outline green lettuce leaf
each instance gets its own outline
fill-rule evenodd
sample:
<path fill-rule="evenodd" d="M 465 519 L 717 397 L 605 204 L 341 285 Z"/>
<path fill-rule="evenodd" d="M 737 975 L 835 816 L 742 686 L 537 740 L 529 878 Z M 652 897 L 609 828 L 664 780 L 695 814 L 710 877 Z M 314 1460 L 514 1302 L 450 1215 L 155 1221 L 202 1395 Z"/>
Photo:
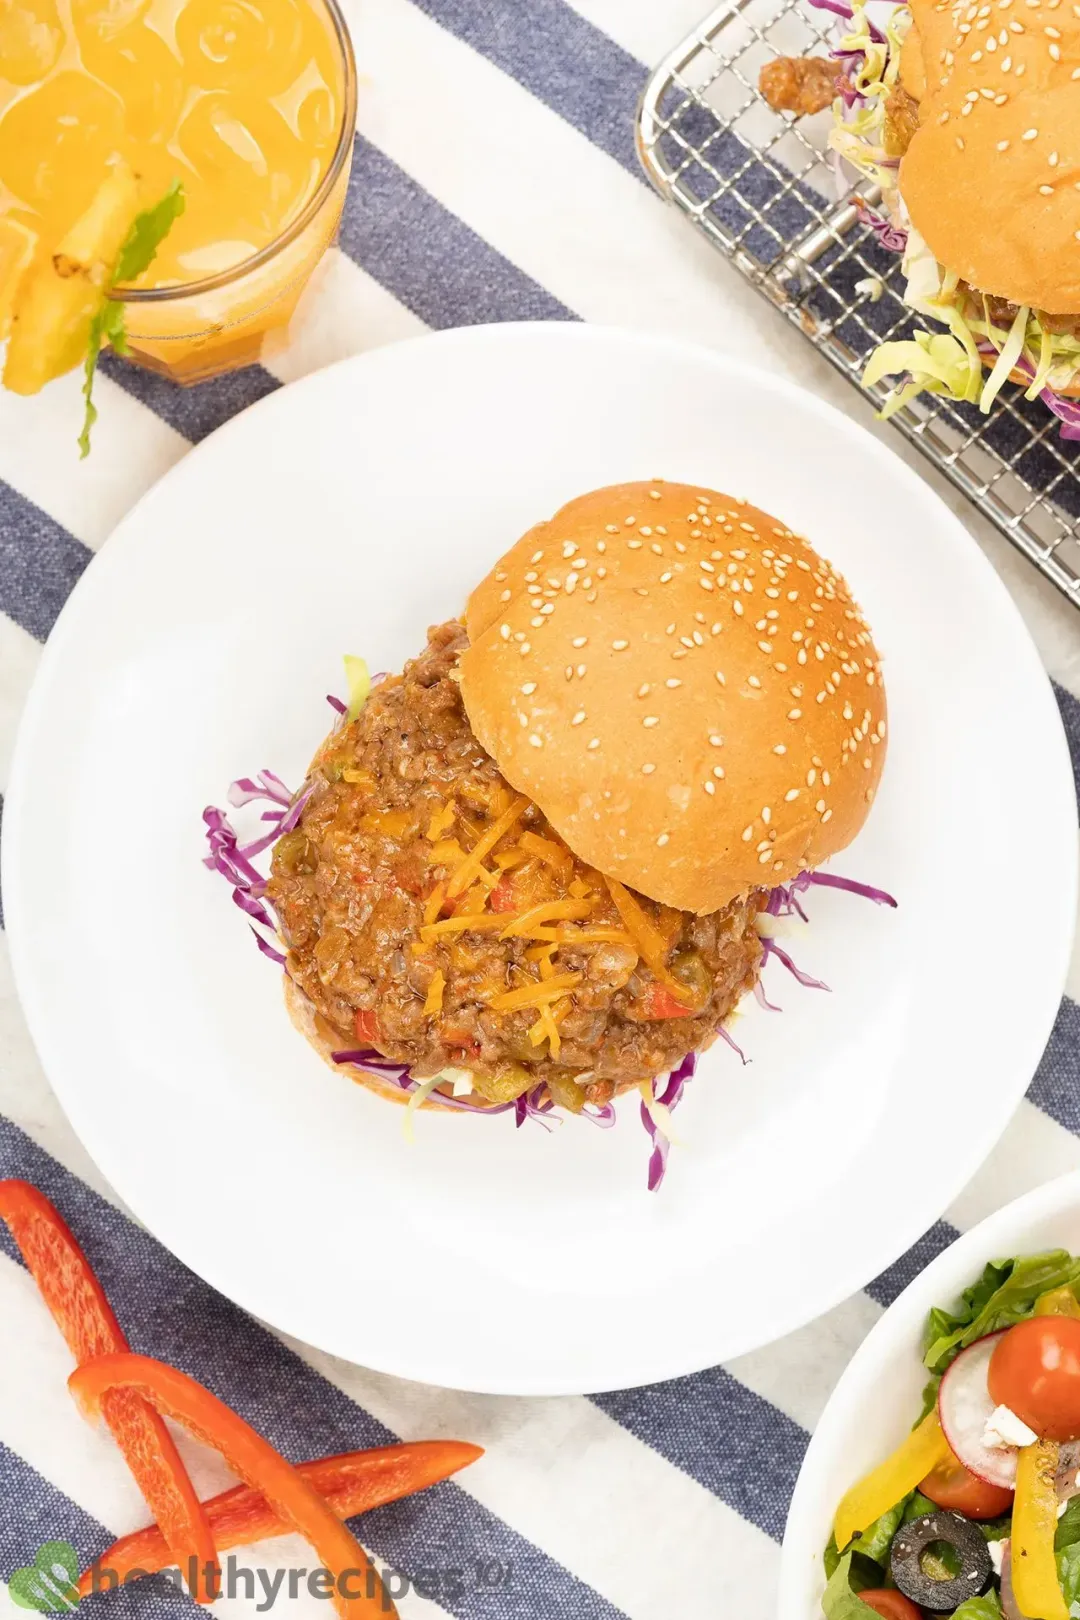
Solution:
<path fill-rule="evenodd" d="M 840 1558 L 832 1575 L 828 1581 L 822 1600 L 822 1610 L 827 1620 L 870 1620 L 876 1613 L 858 1597 L 858 1592 L 867 1589 L 871 1582 L 862 1579 L 860 1575 L 853 1567 L 853 1554 L 849 1552 Z"/>
<path fill-rule="evenodd" d="M 923 1390 L 923 1402 L 921 1411 L 914 1427 L 926 1417 L 937 1405 L 938 1394 L 941 1382 L 941 1374 L 935 1374 L 928 1381 Z M 931 1312 L 932 1316 L 937 1313 Z"/>
<path fill-rule="evenodd" d="M 924 1339 L 924 1365 L 934 1373 L 943 1373 L 962 1348 L 982 1337 L 1031 1317 L 1037 1299 L 1044 1293 L 1066 1285 L 1075 1289 L 1080 1282 L 1080 1261 L 1061 1249 L 1033 1256 L 990 1262 L 977 1283 L 963 1293 L 961 1306 L 954 1312 L 931 1311 Z"/>
<path fill-rule="evenodd" d="M 1065 1601 L 1071 1615 L 1080 1615 L 1080 1543 L 1074 1543 L 1058 1552 L 1057 1557 L 1058 1575 Z"/>
<path fill-rule="evenodd" d="M 1059 1552 L 1075 1543 L 1080 1543 L 1080 1495 L 1071 1498 L 1067 1504 L 1064 1513 L 1058 1522 L 1055 1537 L 1055 1547 Z"/>
<path fill-rule="evenodd" d="M 986 1594 L 968 1599 L 954 1611 L 951 1620 L 1000 1620 L 1002 1612 L 999 1596 L 996 1590 L 991 1589 Z"/>
<path fill-rule="evenodd" d="M 893 1539 L 901 1525 L 925 1511 L 932 1511 L 932 1503 L 914 1513 L 908 1511 L 910 1505 L 919 1493 L 912 1492 L 871 1524 L 853 1544 L 853 1549 L 862 1557 L 871 1559 L 884 1570 L 888 1568 L 888 1555 Z M 918 1497 L 920 1502 L 926 1502 L 925 1498 Z"/>
<path fill-rule="evenodd" d="M 160 245 L 186 206 L 185 195 L 180 181 L 174 181 L 159 202 L 136 216 L 118 257 L 112 280 L 113 286 L 133 281 L 149 267 Z M 92 398 L 98 360 L 106 343 L 121 355 L 128 353 L 123 302 L 107 297 L 92 324 L 84 370 L 84 421 L 78 440 L 81 458 L 85 459 L 90 450 L 90 434 L 99 414 Z"/>

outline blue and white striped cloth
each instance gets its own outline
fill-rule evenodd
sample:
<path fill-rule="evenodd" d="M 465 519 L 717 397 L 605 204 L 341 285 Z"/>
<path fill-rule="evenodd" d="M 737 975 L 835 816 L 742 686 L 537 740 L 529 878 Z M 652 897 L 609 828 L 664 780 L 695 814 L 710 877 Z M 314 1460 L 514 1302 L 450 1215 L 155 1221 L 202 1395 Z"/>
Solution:
<path fill-rule="evenodd" d="M 78 384 L 69 378 L 33 401 L 0 397 L 0 793 L 5 787 L 15 726 L 45 638 L 75 581 L 124 511 L 195 442 L 250 401 L 331 360 L 431 328 L 523 318 L 604 321 L 694 338 L 800 380 L 869 424 L 869 412 L 795 333 L 649 191 L 634 161 L 633 112 L 650 65 L 697 21 L 697 0 L 356 0 L 352 21 L 360 71 L 360 131 L 344 225 L 294 345 L 270 365 L 187 392 L 106 361 L 92 458 L 77 462 Z M 16 1004 L 0 932 L 0 1175 L 27 1176 L 54 1197 L 86 1245 L 136 1349 L 165 1356 L 205 1382 L 294 1459 L 401 1438 L 461 1436 L 486 1446 L 486 1456 L 456 1481 L 365 1517 L 359 1533 L 383 1564 L 422 1579 L 399 1604 L 407 1620 L 498 1619 L 770 1620 L 786 1505 L 810 1429 L 855 1346 L 906 1281 L 956 1234 L 1022 1190 L 1080 1163 L 1080 960 L 1029 1096 L 988 1165 L 918 1246 L 852 1300 L 786 1340 L 729 1365 L 660 1386 L 605 1396 L 534 1401 L 455 1395 L 368 1373 L 277 1337 L 212 1293 L 127 1217 L 72 1135 L 40 1072 Z M 146 1516 L 113 1444 L 80 1421 L 64 1389 L 70 1358 L 5 1237 L 0 1252 L 0 1612 L 19 1613 L 3 1583 L 47 1539 L 69 1539 L 87 1559 Z M 1080 620 L 953 495 L 942 489 L 1011 584 L 1055 682 L 1080 777 Z M 191 1604 L 159 1579 L 102 1599 L 119 1619 L 170 1620 Z M 291 1539 L 260 1549 L 257 1563 L 305 1562 L 303 1547 Z M 201 1453 L 192 1466 L 205 1495 L 225 1478 Z M 254 1614 L 254 1601 L 222 1599 L 230 1620 Z M 283 1605 L 291 1616 L 328 1611 L 308 1597 Z M 212 1177 L 194 1195 L 214 1199 Z M 821 474 L 845 480 L 842 464 Z"/>

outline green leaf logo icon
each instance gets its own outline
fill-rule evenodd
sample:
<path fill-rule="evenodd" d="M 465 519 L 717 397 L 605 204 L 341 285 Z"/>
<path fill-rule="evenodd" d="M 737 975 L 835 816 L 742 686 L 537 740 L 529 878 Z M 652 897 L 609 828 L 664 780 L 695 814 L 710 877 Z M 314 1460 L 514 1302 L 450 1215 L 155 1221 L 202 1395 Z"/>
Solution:
<path fill-rule="evenodd" d="M 60 1613 L 73 1611 L 78 1603 L 77 1581 L 79 1570 L 79 1560 L 74 1548 L 67 1542 L 49 1541 L 38 1550 L 33 1565 L 16 1570 L 9 1581 L 9 1592 L 14 1602 L 21 1607 L 43 1613 Z"/>

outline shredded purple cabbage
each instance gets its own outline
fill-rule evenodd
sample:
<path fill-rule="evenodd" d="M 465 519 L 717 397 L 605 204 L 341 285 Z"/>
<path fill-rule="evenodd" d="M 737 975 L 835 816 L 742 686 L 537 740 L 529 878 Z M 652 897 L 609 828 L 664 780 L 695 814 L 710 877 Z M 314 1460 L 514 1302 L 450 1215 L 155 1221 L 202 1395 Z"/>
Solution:
<path fill-rule="evenodd" d="M 1041 390 L 1038 397 L 1062 424 L 1059 433 L 1060 438 L 1067 441 L 1080 441 L 1080 401 L 1064 397 L 1047 386 Z M 1021 356 L 1013 367 L 1030 381 L 1034 372 L 1025 357 Z M 997 351 L 993 346 L 980 343 L 979 348 L 996 356 Z"/>
<path fill-rule="evenodd" d="M 228 802 L 234 809 L 265 801 L 273 807 L 260 815 L 270 830 L 255 839 L 242 844 L 225 812 L 210 805 L 202 812 L 208 849 L 203 865 L 227 879 L 234 902 L 247 917 L 259 951 L 287 971 L 278 930 L 266 900 L 267 881 L 252 861 L 297 824 L 314 784 L 306 782 L 295 796 L 273 772 L 262 770 L 256 778 L 239 778 L 228 788 Z M 790 883 L 773 889 L 763 914 L 778 917 L 795 915 L 808 920 L 798 897 L 812 887 L 833 887 L 894 908 L 898 902 L 883 890 L 832 873 L 803 872 Z M 530 1119 L 549 1130 L 563 1119 L 542 1083 L 512 1102 L 488 1105 L 434 1091 L 426 1099 L 436 1107 L 489 1116 L 513 1112 L 517 1129 Z M 408 1066 L 394 1063 L 371 1047 L 333 1051 L 334 1063 L 368 1072 L 410 1094 L 421 1088 Z M 696 1070 L 697 1054 L 690 1052 L 671 1073 L 654 1078 L 651 1098 L 670 1112 L 680 1101 Z M 655 1191 L 664 1179 L 671 1143 L 642 1100 L 639 1113 L 652 1145 L 648 1169 L 648 1190 Z M 828 990 L 828 986 L 803 972 L 771 937 L 762 936 L 765 965 L 773 956 L 804 986 Z M 614 1104 L 586 1105 L 578 1116 L 605 1130 L 617 1123 Z M 746 1064 L 749 1060 L 728 1029 L 721 1025 L 716 1033 Z M 768 1000 L 759 981 L 754 992 L 759 1002 L 771 1010 L 781 1010 Z M 347 711 L 340 700 L 329 694 L 327 700 L 341 716 Z M 838 4 L 811 0 L 825 9 L 838 10 Z M 1080 437 L 1080 409 L 1076 410 L 1077 433 Z"/>
<path fill-rule="evenodd" d="M 677 1067 L 667 1076 L 655 1077 L 651 1087 L 653 1101 L 672 1111 L 682 1099 L 686 1083 L 693 1077 L 696 1070 L 697 1058 L 696 1053 L 688 1053 Z M 670 1147 L 670 1140 L 654 1119 L 644 1099 L 640 1104 L 640 1117 L 652 1144 L 648 1170 L 648 1191 L 656 1191 L 664 1178 Z"/>
<path fill-rule="evenodd" d="M 860 198 L 855 198 L 855 204 L 860 220 L 875 236 L 880 246 L 885 250 L 901 256 L 906 250 L 908 241 L 908 232 L 902 227 L 896 225 L 879 212 L 871 207 Z"/>

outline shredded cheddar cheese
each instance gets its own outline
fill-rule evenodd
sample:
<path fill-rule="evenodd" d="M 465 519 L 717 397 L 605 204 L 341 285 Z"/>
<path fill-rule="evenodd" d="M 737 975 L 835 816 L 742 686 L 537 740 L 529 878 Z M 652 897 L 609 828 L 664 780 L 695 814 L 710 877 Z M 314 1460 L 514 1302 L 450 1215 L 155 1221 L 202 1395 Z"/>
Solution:
<path fill-rule="evenodd" d="M 445 976 L 441 970 L 437 970 L 430 983 L 423 1009 L 424 1016 L 431 1016 L 440 1012 L 442 1008 L 445 988 Z"/>
<path fill-rule="evenodd" d="M 515 846 L 507 850 L 496 853 L 493 858 L 495 866 L 501 871 L 506 871 L 520 865 L 529 859 L 527 852 L 519 846 Z"/>
<path fill-rule="evenodd" d="M 450 935 L 466 931 L 490 931 L 500 929 L 505 925 L 505 915 L 494 913 L 471 913 L 465 912 L 435 922 L 420 929 L 420 939 L 426 943 L 430 943 L 445 935 Z"/>
<path fill-rule="evenodd" d="M 505 927 L 501 937 L 505 939 L 521 936 L 529 936 L 535 926 L 546 922 L 571 921 L 583 919 L 592 909 L 585 901 L 566 899 L 543 902 L 530 908 L 511 919 Z"/>
<path fill-rule="evenodd" d="M 510 1011 L 532 1006 L 542 1006 L 559 999 L 581 982 L 583 975 L 574 971 L 560 974 L 554 974 L 549 980 L 540 980 L 500 994 L 492 999 L 489 1004 L 493 1010 Z"/>
<path fill-rule="evenodd" d="M 635 946 L 655 977 L 668 987 L 673 995 L 684 1004 L 690 1004 L 691 992 L 668 972 L 666 962 L 669 946 L 662 933 L 651 921 L 639 904 L 625 887 L 613 879 L 605 877 L 605 882 L 614 904 Z"/>
<path fill-rule="evenodd" d="M 448 885 L 448 893 L 451 897 L 464 891 L 474 880 L 485 858 L 495 847 L 501 839 L 520 818 L 529 806 L 529 800 L 520 795 L 497 819 L 480 838 L 469 854 L 453 873 Z"/>
<path fill-rule="evenodd" d="M 483 913 L 487 905 L 488 889 L 481 878 L 459 901 L 456 915 L 471 915 Z"/>
<path fill-rule="evenodd" d="M 430 841 L 435 842 L 452 826 L 455 818 L 455 806 L 452 800 L 440 809 L 433 813 L 427 831 L 427 836 Z"/>
<path fill-rule="evenodd" d="M 558 873 L 564 873 L 572 868 L 572 858 L 568 850 L 555 842 L 530 831 L 524 831 L 519 841 L 520 847 L 530 855 L 539 859 Z"/>
<path fill-rule="evenodd" d="M 425 905 L 424 912 L 424 923 L 428 925 L 433 924 L 439 917 L 446 895 L 446 883 L 439 882 L 433 889 Z"/>
<path fill-rule="evenodd" d="M 602 942 L 617 943 L 634 947 L 634 942 L 626 931 L 614 926 L 602 925 L 581 928 L 565 925 L 552 927 L 541 926 L 530 929 L 527 938 L 569 945 Z"/>
<path fill-rule="evenodd" d="M 466 860 L 465 852 L 457 839 L 446 839 L 435 842 L 431 853 L 433 865 L 456 867 Z"/>

